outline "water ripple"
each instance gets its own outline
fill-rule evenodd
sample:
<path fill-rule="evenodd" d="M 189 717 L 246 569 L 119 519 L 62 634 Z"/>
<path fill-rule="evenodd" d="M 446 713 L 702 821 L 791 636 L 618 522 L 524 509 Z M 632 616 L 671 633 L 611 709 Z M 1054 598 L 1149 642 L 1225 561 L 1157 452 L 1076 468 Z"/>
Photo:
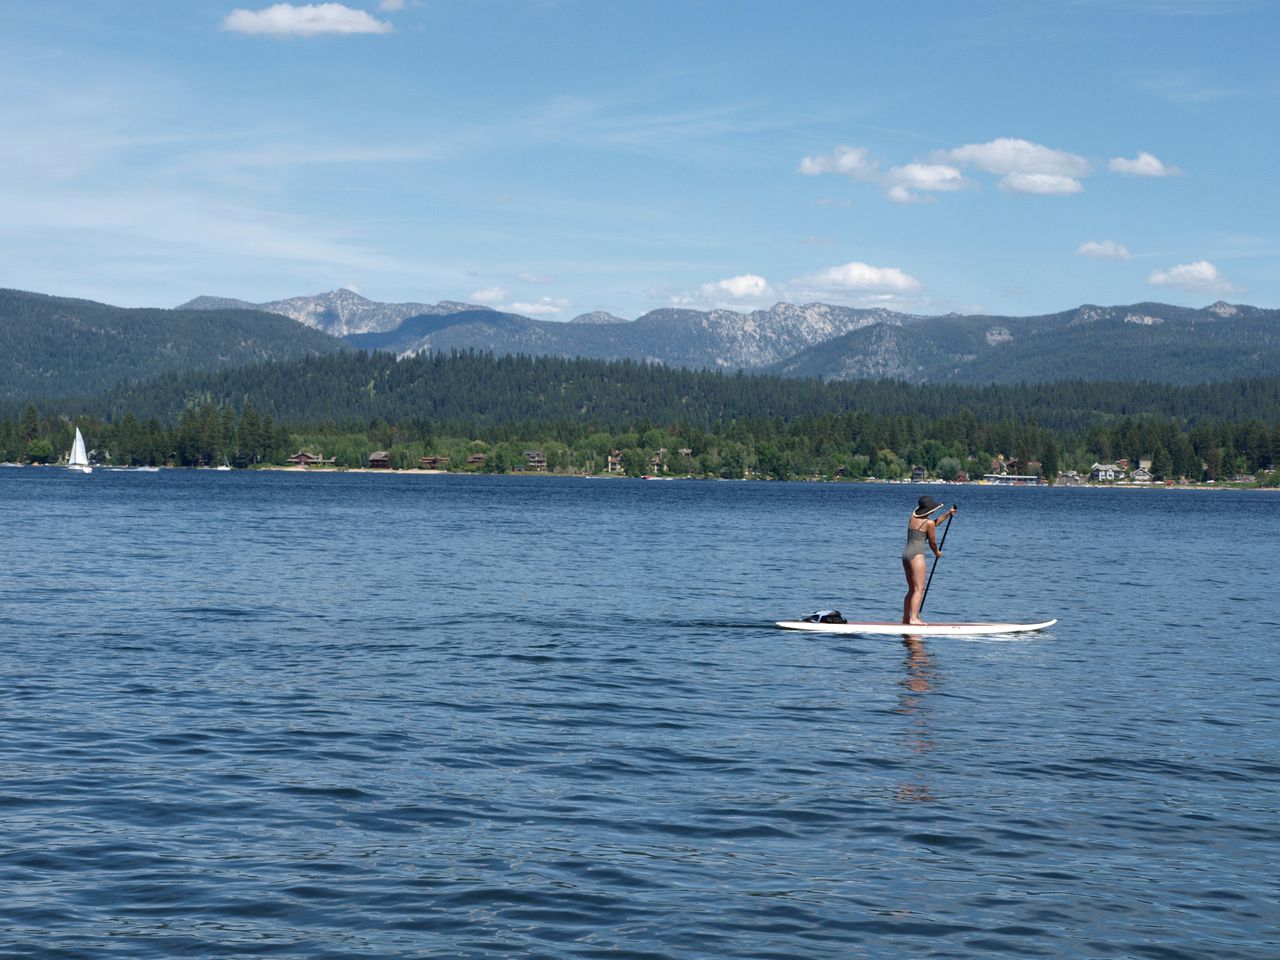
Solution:
<path fill-rule="evenodd" d="M 1055 630 L 1003 643 L 807 637 L 772 630 L 772 619 L 830 605 L 886 617 L 901 596 L 896 559 L 908 489 L 896 486 L 588 483 L 542 478 L 422 478 L 121 472 L 56 484 L 34 469 L 0 476 L 10 568 L 0 587 L 0 812 L 0 956 L 18 958 L 381 958 L 522 956 L 551 958 L 1044 957 L 1270 960 L 1279 952 L 1274 865 L 1280 855 L 1276 603 L 1263 582 L 1228 580 L 1204 556 L 1254 534 L 1267 494 L 1216 496 L 966 488 L 966 509 L 929 598 L 939 618 L 1059 614 Z M 95 549 L 74 556 L 39 531 L 91 524 Z M 1050 536 L 1056 550 L 1010 562 L 1006 545 Z"/>

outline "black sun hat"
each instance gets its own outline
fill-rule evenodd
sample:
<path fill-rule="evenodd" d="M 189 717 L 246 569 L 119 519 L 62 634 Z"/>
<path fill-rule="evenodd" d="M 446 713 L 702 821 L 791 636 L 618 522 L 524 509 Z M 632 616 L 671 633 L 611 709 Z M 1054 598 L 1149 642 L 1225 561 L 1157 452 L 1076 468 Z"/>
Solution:
<path fill-rule="evenodd" d="M 927 495 L 923 495 L 919 499 L 917 508 L 913 512 L 913 516 L 917 518 L 923 518 L 941 508 L 944 505 Z"/>

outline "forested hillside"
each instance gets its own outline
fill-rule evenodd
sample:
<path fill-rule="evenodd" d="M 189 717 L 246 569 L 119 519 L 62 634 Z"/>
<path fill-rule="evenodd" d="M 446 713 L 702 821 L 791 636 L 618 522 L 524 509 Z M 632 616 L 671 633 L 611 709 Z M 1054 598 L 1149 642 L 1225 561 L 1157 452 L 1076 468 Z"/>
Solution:
<path fill-rule="evenodd" d="M 372 420 L 399 422 L 413 419 L 484 424 L 572 421 L 614 429 L 641 419 L 711 429 L 735 420 L 796 417 L 854 412 L 927 417 L 947 416 L 966 409 L 981 421 L 1025 421 L 1072 432 L 1121 417 L 1149 415 L 1176 418 L 1184 422 L 1261 420 L 1280 423 L 1280 377 L 1188 386 L 1130 382 L 1096 383 L 1077 381 L 1031 385 L 915 385 L 892 381 L 835 382 L 693 371 L 639 363 L 469 354 L 418 356 L 397 361 L 391 354 L 350 352 L 215 371 L 174 372 L 95 397 L 57 402 L 62 411 L 117 418 L 125 413 L 172 423 L 187 406 L 204 403 L 241 408 L 245 403 L 288 423 L 365 424 Z"/>
<path fill-rule="evenodd" d="M 1280 311 L 1220 304 L 1201 310 L 1144 302 L 1126 307 L 1084 307 L 1068 312 L 1037 317 L 951 316 L 924 318 L 909 323 L 868 326 L 811 347 L 769 368 L 782 375 L 830 379 L 889 378 L 932 383 L 997 383 L 1044 382 L 1067 379 L 1096 380 L 1142 380 L 1186 384 L 1274 375 L 1280 368 Z"/>
<path fill-rule="evenodd" d="M 276 314 L 237 310 L 173 310 L 121 308 L 85 300 L 55 297 L 13 290 L 0 291 L 0 398 L 17 402 L 53 396 L 94 393 L 114 388 L 123 382 L 170 371 L 222 368 L 275 359 L 285 360 L 349 349 L 341 341 Z"/>
<path fill-rule="evenodd" d="M 356 347 L 402 353 L 477 350 L 492 353 L 644 360 L 693 369 L 744 370 L 823 379 L 896 379 L 919 383 L 1013 383 L 1063 380 L 1142 380 L 1188 384 L 1269 375 L 1280 368 L 1280 311 L 1221 303 L 1202 309 L 1147 303 L 1108 307 L 1086 306 L 1054 314 L 1024 317 L 985 315 L 910 316 L 883 310 L 858 310 L 822 304 L 780 305 L 743 315 L 732 311 L 654 310 L 634 321 L 597 325 L 554 323 L 486 309 L 408 318 L 394 330 L 346 337 Z"/>

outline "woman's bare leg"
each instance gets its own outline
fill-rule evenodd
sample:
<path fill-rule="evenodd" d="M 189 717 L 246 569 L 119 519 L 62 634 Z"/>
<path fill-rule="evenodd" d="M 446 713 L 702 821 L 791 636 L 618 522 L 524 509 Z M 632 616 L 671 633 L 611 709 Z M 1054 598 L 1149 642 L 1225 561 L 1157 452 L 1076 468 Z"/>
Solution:
<path fill-rule="evenodd" d="M 922 602 L 926 579 L 926 564 L 923 554 L 912 558 L 908 575 L 910 586 L 908 595 L 909 605 L 903 622 L 912 625 L 925 625 L 923 621 L 919 619 L 919 613 Z"/>
<path fill-rule="evenodd" d="M 904 573 L 907 581 L 907 590 L 904 598 L 903 605 L 902 624 L 909 624 L 912 613 L 912 597 L 914 590 L 913 574 L 911 567 L 911 561 L 904 559 L 903 562 Z"/>

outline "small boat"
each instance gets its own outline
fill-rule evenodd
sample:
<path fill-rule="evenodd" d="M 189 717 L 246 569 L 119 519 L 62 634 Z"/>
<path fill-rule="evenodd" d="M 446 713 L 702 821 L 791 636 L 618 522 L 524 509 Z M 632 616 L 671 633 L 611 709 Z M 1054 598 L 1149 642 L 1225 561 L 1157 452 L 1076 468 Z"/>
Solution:
<path fill-rule="evenodd" d="M 218 471 L 229 471 L 233 468 L 229 464 L 225 456 L 223 463 L 215 468 Z"/>
<path fill-rule="evenodd" d="M 86 474 L 92 473 L 92 468 L 89 463 L 83 438 L 78 426 L 75 432 L 75 437 L 72 449 L 70 453 L 67 466 L 69 470 L 77 471 Z"/>

